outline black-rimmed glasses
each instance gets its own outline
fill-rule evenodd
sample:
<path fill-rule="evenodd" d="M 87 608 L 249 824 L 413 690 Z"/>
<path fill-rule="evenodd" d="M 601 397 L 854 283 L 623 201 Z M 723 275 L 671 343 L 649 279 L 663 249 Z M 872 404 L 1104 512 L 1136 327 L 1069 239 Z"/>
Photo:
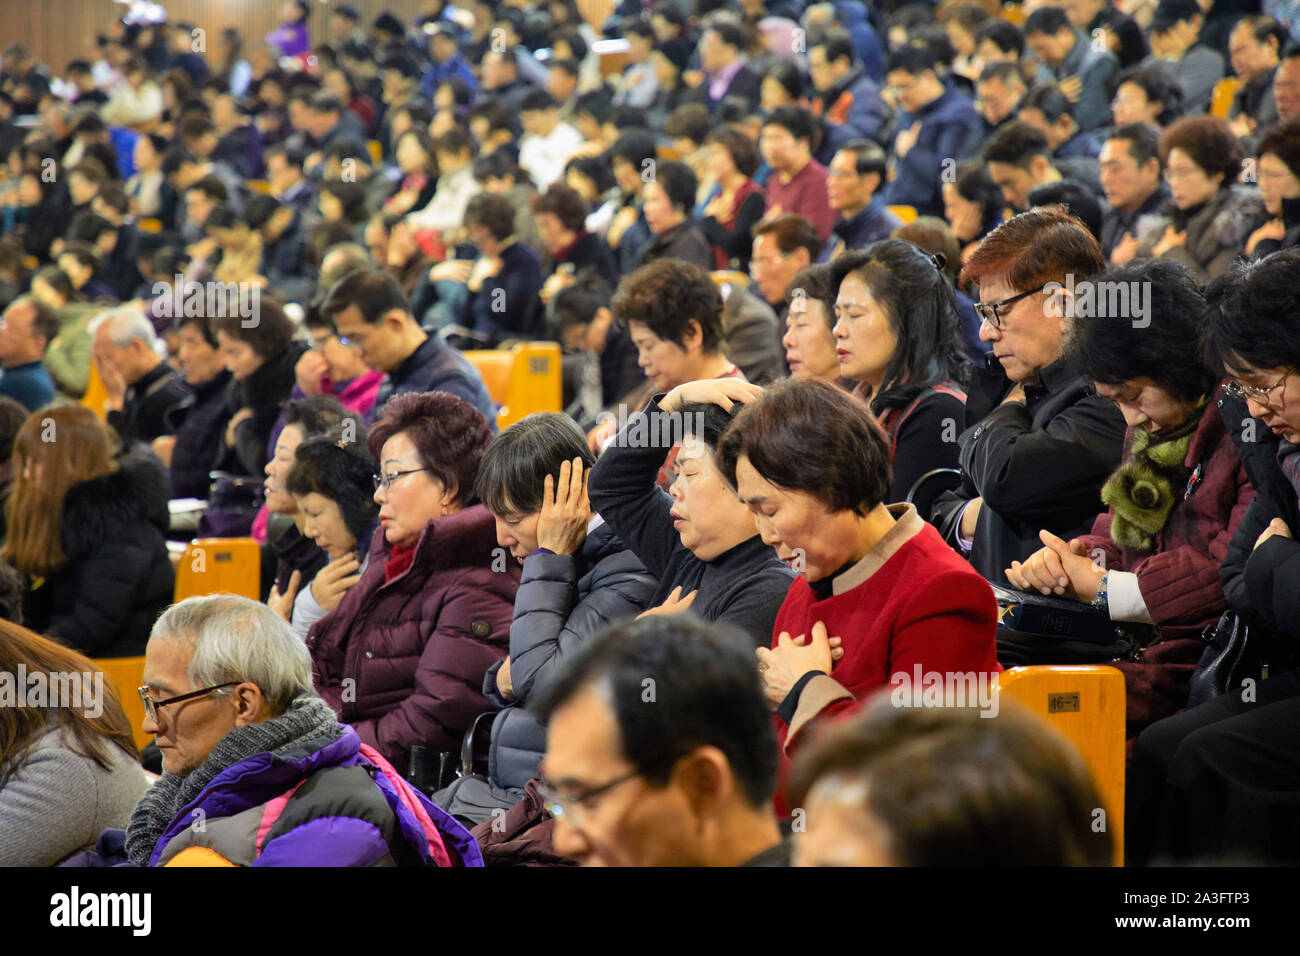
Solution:
<path fill-rule="evenodd" d="M 242 681 L 232 681 L 155 702 L 149 694 L 147 686 L 139 686 L 138 692 L 146 714 L 149 720 L 156 723 L 156 713 L 159 708 L 175 703 L 191 699 L 242 683 Z"/>
<path fill-rule="evenodd" d="M 984 322 L 988 323 L 992 328 L 1000 330 L 1002 326 L 1002 319 L 1001 310 L 1011 306 L 1022 299 L 1040 292 L 1047 287 L 1048 282 L 1038 287 L 993 303 L 975 302 L 974 308 L 979 318 Z"/>

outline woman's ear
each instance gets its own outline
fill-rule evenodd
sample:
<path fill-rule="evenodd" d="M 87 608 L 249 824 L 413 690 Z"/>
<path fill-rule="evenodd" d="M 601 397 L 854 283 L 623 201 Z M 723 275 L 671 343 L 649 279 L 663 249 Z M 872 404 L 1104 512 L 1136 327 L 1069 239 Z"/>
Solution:
<path fill-rule="evenodd" d="M 688 320 L 686 325 L 682 332 L 682 342 L 684 351 L 690 352 L 698 348 L 702 351 L 702 327 L 699 321 L 693 318 Z"/>

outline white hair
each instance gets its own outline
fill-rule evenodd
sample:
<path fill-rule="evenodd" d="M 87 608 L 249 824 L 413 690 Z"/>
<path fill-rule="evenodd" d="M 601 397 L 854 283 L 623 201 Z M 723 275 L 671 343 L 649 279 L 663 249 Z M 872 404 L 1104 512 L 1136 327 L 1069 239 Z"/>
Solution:
<path fill-rule="evenodd" d="M 314 696 L 310 655 L 304 643 L 284 620 L 266 605 L 242 596 L 219 594 L 187 599 L 170 607 L 154 625 L 150 637 L 185 641 L 193 650 L 187 673 L 196 690 L 233 681 L 250 681 L 258 686 L 275 715 L 285 713 L 302 695 Z"/>
<path fill-rule="evenodd" d="M 107 311 L 95 317 L 88 326 L 91 336 L 94 336 L 102 325 L 109 324 L 108 337 L 112 343 L 120 347 L 126 347 L 135 339 L 142 340 L 154 353 L 160 353 L 161 344 L 149 319 L 136 308 L 127 306 L 121 306 Z"/>

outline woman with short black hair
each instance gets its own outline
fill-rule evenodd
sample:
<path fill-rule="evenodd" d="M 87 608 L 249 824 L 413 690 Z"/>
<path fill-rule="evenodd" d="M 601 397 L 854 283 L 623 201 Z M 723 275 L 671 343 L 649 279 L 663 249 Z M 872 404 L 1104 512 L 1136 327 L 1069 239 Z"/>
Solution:
<path fill-rule="evenodd" d="M 1045 545 L 1023 562 L 1013 561 L 1005 576 L 1013 586 L 1099 606 L 1115 621 L 1154 627 L 1154 637 L 1137 660 L 1115 661 L 1128 683 L 1127 707 L 1129 735 L 1186 705 L 1191 672 L 1205 645 L 1200 636 L 1228 607 L 1220 581 L 1220 564 L 1254 494 L 1217 406 L 1219 374 L 1199 355 L 1198 335 L 1205 302 L 1188 270 L 1168 261 L 1148 260 L 1109 271 L 1096 279 L 1094 289 L 1148 290 L 1144 307 L 1131 297 L 1129 315 L 1074 316 L 1067 351 L 1079 372 L 1092 381 L 1098 394 L 1116 404 L 1128 424 L 1123 463 L 1101 488 L 1101 500 L 1110 507 L 1095 520 L 1090 533 L 1067 542 L 1045 530 L 1038 535 Z"/>
<path fill-rule="evenodd" d="M 889 442 L 864 404 L 831 383 L 804 378 L 781 381 L 744 405 L 724 435 L 718 450 L 718 468 L 753 514 L 761 539 L 798 573 L 775 620 L 771 647 L 757 651 L 769 698 L 777 712 L 778 735 L 784 756 L 790 754 L 811 723 L 854 708 L 901 673 L 912 679 L 913 672 L 976 673 L 988 679 L 999 670 L 995 647 L 996 605 L 990 585 L 945 543 L 911 504 L 886 505 L 891 485 Z M 844 654 L 834 663 L 836 643 Z"/>

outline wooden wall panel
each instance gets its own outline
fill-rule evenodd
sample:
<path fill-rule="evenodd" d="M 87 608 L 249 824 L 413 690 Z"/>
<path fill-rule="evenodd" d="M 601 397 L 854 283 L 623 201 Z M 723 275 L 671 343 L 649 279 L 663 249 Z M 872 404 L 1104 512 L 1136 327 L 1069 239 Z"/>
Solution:
<path fill-rule="evenodd" d="M 0 48 L 19 41 L 30 46 L 39 58 L 58 74 L 70 59 L 87 56 L 93 49 L 94 35 L 105 31 L 111 22 L 124 8 L 111 0 L 0 0 Z M 173 21 L 191 22 L 207 31 L 209 57 L 215 55 L 215 38 L 225 27 L 236 27 L 244 36 L 246 49 L 276 27 L 282 3 L 278 0 L 161 0 Z M 424 7 L 422 0 L 349 0 L 360 12 L 367 27 L 380 12 L 388 10 L 406 20 L 413 19 Z M 310 24 L 313 38 L 324 36 L 330 1 L 316 4 Z"/>

